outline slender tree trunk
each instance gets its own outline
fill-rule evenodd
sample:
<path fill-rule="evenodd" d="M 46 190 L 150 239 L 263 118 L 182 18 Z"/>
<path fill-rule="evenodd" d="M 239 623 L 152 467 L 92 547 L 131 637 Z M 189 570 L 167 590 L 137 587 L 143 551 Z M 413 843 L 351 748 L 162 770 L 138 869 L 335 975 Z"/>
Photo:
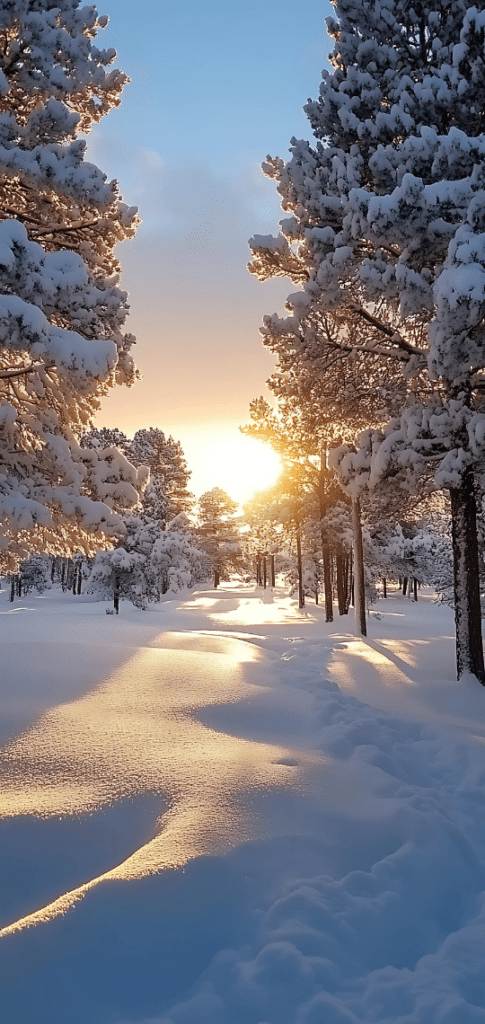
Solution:
<path fill-rule="evenodd" d="M 457 675 L 458 679 L 467 671 L 485 685 L 485 673 L 481 627 L 481 617 L 479 579 L 479 566 L 476 515 L 476 503 L 473 477 L 471 471 L 467 470 L 459 487 L 450 489 L 452 526 L 452 542 L 453 548 Z"/>
<path fill-rule="evenodd" d="M 356 621 L 358 624 L 361 635 L 367 636 L 365 604 L 365 592 L 364 571 L 363 548 L 360 503 L 357 498 L 352 500 L 352 520 L 354 547 L 354 565 L 355 587 L 355 607 Z"/>
<path fill-rule="evenodd" d="M 330 622 L 333 621 L 333 603 L 330 557 L 329 545 L 325 542 L 322 546 L 324 581 L 325 604 L 326 622 Z"/>
<path fill-rule="evenodd" d="M 382 579 L 383 589 L 383 597 L 386 598 L 387 598 L 387 581 L 385 577 Z"/>
<path fill-rule="evenodd" d="M 304 604 L 303 579 L 302 563 L 301 542 L 300 532 L 298 528 L 296 535 L 297 555 L 298 585 L 298 592 L 299 608 L 303 608 Z"/>
<path fill-rule="evenodd" d="M 220 574 L 218 570 L 214 568 L 214 589 L 218 589 L 217 588 L 220 582 Z"/>
<path fill-rule="evenodd" d="M 274 589 L 275 585 L 275 555 L 271 553 L 271 585 Z"/>
<path fill-rule="evenodd" d="M 417 602 L 418 600 L 418 592 L 417 594 L 418 588 L 418 582 L 417 578 L 413 578 L 413 587 L 414 601 Z"/>
<path fill-rule="evenodd" d="M 11 577 L 10 584 L 10 596 L 9 600 L 13 604 L 15 597 L 16 584 L 15 577 Z"/>
<path fill-rule="evenodd" d="M 346 554 L 343 560 L 343 614 L 348 614 L 348 610 L 350 602 L 350 558 L 348 554 Z"/>
<path fill-rule="evenodd" d="M 408 583 L 408 577 L 405 576 L 403 579 L 402 590 L 403 596 L 406 596 Z"/>
<path fill-rule="evenodd" d="M 342 546 L 338 543 L 336 554 L 336 567 L 337 589 L 337 595 L 339 614 L 342 615 L 346 613 L 345 602 L 345 598 L 343 554 Z"/>
<path fill-rule="evenodd" d="M 350 606 L 351 602 L 353 602 L 353 563 L 352 548 L 349 554 L 347 565 L 348 563 L 346 582 L 346 614 Z"/>
<path fill-rule="evenodd" d="M 263 558 L 263 584 L 265 590 L 267 586 L 267 563 L 265 555 Z"/>

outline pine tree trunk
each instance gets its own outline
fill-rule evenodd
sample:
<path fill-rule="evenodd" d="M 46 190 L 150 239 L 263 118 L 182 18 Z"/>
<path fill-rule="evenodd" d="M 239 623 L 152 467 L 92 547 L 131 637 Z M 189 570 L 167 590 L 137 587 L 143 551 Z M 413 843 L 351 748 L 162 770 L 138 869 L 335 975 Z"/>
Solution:
<path fill-rule="evenodd" d="M 348 614 L 348 612 L 350 601 L 350 559 L 348 555 L 345 555 L 343 562 L 343 614 Z"/>
<path fill-rule="evenodd" d="M 323 543 L 322 548 L 324 579 L 325 606 L 326 622 L 330 622 L 333 621 L 333 616 L 332 583 L 331 578 L 330 555 L 328 543 Z"/>
<path fill-rule="evenodd" d="M 336 554 L 336 571 L 337 591 L 337 595 L 339 614 L 344 615 L 346 610 L 345 605 L 345 598 L 343 553 L 342 546 L 338 543 Z"/>
<path fill-rule="evenodd" d="M 408 581 L 408 577 L 405 576 L 403 579 L 402 590 L 403 596 L 406 596 L 407 590 Z"/>
<path fill-rule="evenodd" d="M 346 591 L 346 613 L 348 613 L 349 608 L 353 600 L 353 563 L 352 550 L 351 548 L 347 562 Z"/>
<path fill-rule="evenodd" d="M 361 520 L 360 509 L 360 503 L 358 499 L 352 499 L 352 520 L 354 547 L 355 607 L 356 623 L 358 623 L 361 635 L 367 636 L 365 605 L 365 591 L 364 572 L 363 549 Z"/>
<path fill-rule="evenodd" d="M 387 598 L 387 581 L 385 577 L 382 579 L 383 587 L 383 597 L 386 598 Z"/>
<path fill-rule="evenodd" d="M 274 589 L 275 585 L 275 557 L 273 553 L 271 556 L 271 585 Z"/>
<path fill-rule="evenodd" d="M 296 535 L 297 553 L 298 586 L 299 608 L 303 608 L 304 604 L 303 579 L 302 564 L 301 541 L 299 528 Z"/>
<path fill-rule="evenodd" d="M 476 501 L 472 472 L 467 470 L 459 487 L 450 489 L 451 504 L 455 610 L 457 679 L 466 672 L 470 672 L 485 686 L 485 673 L 482 636 L 479 579 L 479 564 L 476 517 Z"/>

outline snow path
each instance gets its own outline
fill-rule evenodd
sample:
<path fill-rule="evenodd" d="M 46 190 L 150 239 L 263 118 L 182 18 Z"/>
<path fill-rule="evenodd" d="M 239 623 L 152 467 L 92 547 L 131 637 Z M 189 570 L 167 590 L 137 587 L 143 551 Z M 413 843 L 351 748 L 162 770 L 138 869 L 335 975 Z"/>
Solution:
<path fill-rule="evenodd" d="M 393 593 L 370 618 L 368 640 L 354 637 L 352 615 L 325 625 L 322 610 L 309 605 L 301 614 L 281 591 L 263 593 L 233 584 L 219 591 L 201 591 L 143 614 L 123 603 L 120 618 L 104 616 L 104 606 L 53 593 L 12 606 L 0 595 L 4 659 L 0 815 L 0 869 L 11 881 L 0 901 L 0 980 L 5 1020 L 25 1024 L 233 1024 L 484 1024 L 485 872 L 485 693 L 469 679 L 456 684 L 451 612 L 424 599 L 416 605 Z"/>
<path fill-rule="evenodd" d="M 305 724 L 308 701 L 295 690 L 280 688 L 276 702 L 274 689 L 250 683 L 252 662 L 265 662 L 264 652 L 256 645 L 262 638 L 253 634 L 191 632 L 162 632 L 131 656 L 101 686 L 70 703 L 64 703 L 47 712 L 34 726 L 4 747 L 0 759 L 2 783 L 0 818 L 22 815 L 58 816 L 91 813 L 112 802 L 155 792 L 169 805 L 156 824 L 157 835 L 122 861 L 40 908 L 0 928 L 0 938 L 64 913 L 100 881 L 139 878 L 167 868 L 180 867 L 196 856 L 220 854 L 237 845 L 272 834 L 264 815 L 255 811 L 248 799 L 252 794 L 282 789 L 310 792 L 318 788 L 328 807 L 346 806 L 354 816 L 364 795 L 359 773 L 305 747 L 305 736 L 297 718 Z M 230 717 L 240 725 L 237 705 L 251 706 L 266 724 L 256 742 L 236 736 L 233 729 L 216 731 L 204 720 L 203 710 L 223 703 L 230 708 Z M 204 598 L 212 617 L 219 608 L 230 617 L 239 610 L 239 601 Z M 242 623 L 250 611 L 258 610 L 260 621 L 268 622 L 268 607 L 254 600 L 242 602 Z M 265 743 L 264 735 L 272 737 L 279 730 L 281 743 L 296 738 L 297 748 Z M 188 602 L 188 611 L 200 615 L 197 598 Z M 274 607 L 269 621 L 278 621 L 278 608 Z M 286 611 L 290 623 L 295 613 Z"/>

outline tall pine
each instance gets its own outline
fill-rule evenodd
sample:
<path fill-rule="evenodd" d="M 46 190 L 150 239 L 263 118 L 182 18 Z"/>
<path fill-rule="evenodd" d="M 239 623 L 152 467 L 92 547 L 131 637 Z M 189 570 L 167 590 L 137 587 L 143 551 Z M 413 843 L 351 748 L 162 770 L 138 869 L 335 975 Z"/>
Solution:
<path fill-rule="evenodd" d="M 88 552 L 112 543 L 123 531 L 123 523 L 113 508 L 113 496 L 125 506 L 137 502 L 143 478 L 115 453 L 107 459 L 80 447 L 79 442 L 111 385 L 133 383 L 136 372 L 130 351 L 134 338 L 122 330 L 128 310 L 126 293 L 119 288 L 115 245 L 134 234 L 138 220 L 136 210 L 123 204 L 115 182 L 109 182 L 103 172 L 85 160 L 86 143 L 82 136 L 118 103 L 127 77 L 113 67 L 116 51 L 97 47 L 97 37 L 109 19 L 98 16 L 95 6 L 80 6 L 77 0 L 0 0 L 0 565 L 10 572 L 36 546 L 61 555 L 79 547 Z"/>
<path fill-rule="evenodd" d="M 348 403 L 368 402 L 377 429 L 366 433 L 355 454 L 344 449 L 333 460 L 354 496 L 365 487 L 448 488 L 452 507 L 458 677 L 468 671 L 485 684 L 479 599 L 476 508 L 485 451 L 485 329 L 485 92 L 485 2 L 471 7 L 462 0 L 412 3 L 406 0 L 339 0 L 327 25 L 335 44 L 330 60 L 333 69 L 323 72 L 319 98 L 305 106 L 313 130 L 313 144 L 293 139 L 290 162 L 269 158 L 263 169 L 276 180 L 286 214 L 278 238 L 256 236 L 251 242 L 254 257 L 249 269 L 261 278 L 286 274 L 302 288 L 287 299 L 288 318 L 265 317 L 263 339 L 294 372 L 311 364 Z"/>

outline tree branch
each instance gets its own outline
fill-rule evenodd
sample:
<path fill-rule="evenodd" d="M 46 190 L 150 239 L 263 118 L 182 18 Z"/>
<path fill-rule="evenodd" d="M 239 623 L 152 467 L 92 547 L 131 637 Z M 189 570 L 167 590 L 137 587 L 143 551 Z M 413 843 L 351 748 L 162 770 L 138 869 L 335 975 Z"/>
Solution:
<path fill-rule="evenodd" d="M 31 372 L 34 372 L 40 369 L 52 369 L 55 364 L 47 365 L 41 362 L 39 363 L 33 363 L 26 367 L 14 367 L 1 371 L 0 372 L 0 380 L 6 380 L 27 374 Z"/>
<path fill-rule="evenodd" d="M 74 222 L 70 225 L 67 226 L 63 225 L 53 225 L 38 229 L 34 229 L 35 237 L 39 237 L 43 235 L 80 230 L 82 228 L 94 226 L 98 223 L 98 218 L 90 221 L 82 221 Z"/>
<path fill-rule="evenodd" d="M 404 339 L 398 332 L 384 324 L 365 310 L 356 306 L 354 311 L 365 320 L 392 340 L 398 333 L 399 341 L 399 345 L 411 354 L 415 354 L 419 352 L 416 348 Z"/>

